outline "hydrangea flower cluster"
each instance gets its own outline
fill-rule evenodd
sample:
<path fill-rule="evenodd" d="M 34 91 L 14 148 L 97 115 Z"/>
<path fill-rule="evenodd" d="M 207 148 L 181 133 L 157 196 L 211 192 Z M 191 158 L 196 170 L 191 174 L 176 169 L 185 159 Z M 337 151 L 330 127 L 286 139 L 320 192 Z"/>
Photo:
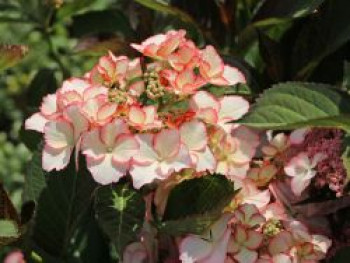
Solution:
<path fill-rule="evenodd" d="M 180 30 L 167 33 L 149 38 L 140 45 L 132 44 L 134 48 L 151 58 L 151 63 L 142 63 L 140 58 L 130 60 L 124 56 L 115 57 L 112 53 L 102 57 L 96 66 L 82 78 L 74 78 L 65 81 L 60 89 L 44 98 L 39 112 L 30 117 L 26 122 L 26 128 L 42 132 L 45 139 L 42 164 L 45 171 L 60 170 L 66 167 L 74 149 L 77 154 L 80 150 L 86 156 L 87 166 L 93 177 L 99 184 L 109 184 L 117 181 L 130 172 L 135 189 L 157 180 L 164 180 L 173 173 L 185 168 L 193 168 L 197 171 L 217 171 L 230 177 L 245 175 L 258 143 L 258 136 L 242 127 L 233 130 L 233 125 L 225 123 L 238 119 L 248 111 L 249 103 L 240 96 L 225 96 L 218 98 L 202 89 L 205 85 L 212 84 L 226 86 L 245 82 L 245 76 L 237 69 L 225 64 L 211 45 L 202 50 L 197 49 L 192 41 L 185 39 L 185 32 Z"/>
<path fill-rule="evenodd" d="M 203 236 L 189 235 L 176 239 L 177 255 L 166 262 L 204 263 L 217 262 L 263 263 L 268 262 L 316 262 L 324 258 L 332 242 L 325 236 L 312 234 L 306 226 L 292 218 L 284 208 L 285 202 L 276 195 L 272 185 L 277 180 L 288 185 L 295 196 L 300 196 L 319 173 L 320 164 L 330 153 L 308 151 L 304 138 L 311 130 L 295 130 L 290 134 L 280 133 L 276 135 L 260 133 L 234 123 L 249 111 L 249 103 L 244 97 L 233 95 L 218 95 L 210 92 L 209 86 L 221 87 L 224 91 L 230 86 L 246 82 L 245 76 L 236 68 L 226 64 L 211 45 L 199 50 L 191 40 L 185 39 L 185 31 L 179 30 L 153 36 L 141 43 L 130 45 L 141 53 L 142 57 L 133 59 L 123 56 L 117 57 L 111 53 L 100 58 L 97 64 L 81 78 L 74 78 L 64 81 L 61 88 L 44 98 L 39 111 L 31 116 L 25 123 L 25 128 L 43 133 L 45 143 L 42 155 L 42 167 L 47 171 L 65 169 L 74 154 L 76 161 L 80 152 L 85 156 L 88 169 L 96 182 L 105 185 L 118 182 L 123 176 L 130 176 L 134 187 L 138 189 L 147 184 L 156 183 L 156 190 L 151 197 L 159 215 L 163 214 L 169 192 L 179 183 L 190 178 L 219 173 L 232 180 L 239 191 L 220 218 Z M 124 250 L 124 262 L 141 262 L 150 256 L 148 239 L 143 236 L 140 242 L 132 243 Z"/>

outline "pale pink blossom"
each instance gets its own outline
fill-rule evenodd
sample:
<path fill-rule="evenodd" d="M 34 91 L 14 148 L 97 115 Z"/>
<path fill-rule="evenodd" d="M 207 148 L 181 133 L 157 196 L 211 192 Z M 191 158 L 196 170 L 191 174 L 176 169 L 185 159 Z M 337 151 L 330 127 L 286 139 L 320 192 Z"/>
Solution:
<path fill-rule="evenodd" d="M 273 164 L 266 164 L 268 165 L 263 164 L 262 167 L 257 167 L 251 168 L 248 172 L 247 176 L 254 181 L 254 182 L 258 187 L 262 187 L 267 185 L 274 177 L 277 173 L 278 171 L 277 167 Z"/>
<path fill-rule="evenodd" d="M 153 129 L 160 129 L 162 126 L 162 122 L 159 118 L 157 112 L 157 108 L 154 106 L 146 106 L 142 107 L 134 105 L 129 108 L 128 119 L 129 124 L 136 129 L 139 130 L 143 131 Z"/>
<path fill-rule="evenodd" d="M 240 204 L 252 204 L 256 206 L 259 210 L 260 212 L 264 211 L 264 210 L 269 203 L 271 199 L 271 195 L 269 190 L 262 190 L 258 189 L 252 180 L 248 179 L 243 179 L 245 180 L 236 180 L 235 183 L 235 187 L 240 190 L 236 196 L 235 197 L 234 202 Z"/>
<path fill-rule="evenodd" d="M 97 71 L 105 82 L 108 83 L 117 83 L 121 84 L 124 79 L 125 79 L 127 72 L 129 63 L 129 59 L 125 56 L 123 56 L 115 57 L 110 51 L 109 54 L 100 58 L 99 62 L 97 66 Z"/>
<path fill-rule="evenodd" d="M 83 92 L 91 86 L 87 81 L 77 78 L 72 78 L 63 82 L 62 87 L 54 94 L 49 94 L 44 97 L 40 107 L 40 111 L 34 114 L 26 120 L 25 124 L 25 128 L 30 130 L 34 130 L 43 133 L 45 125 L 50 121 L 54 121 L 59 119 L 62 117 L 64 109 L 69 106 L 75 104 L 80 103 L 83 99 Z"/>
<path fill-rule="evenodd" d="M 169 177 L 172 173 L 177 172 L 183 169 L 192 167 L 191 157 L 190 156 L 188 150 L 181 140 L 179 131 L 175 129 L 163 130 L 156 134 L 142 134 L 135 136 L 140 145 L 140 150 L 138 154 L 134 156 L 134 163 L 130 172 L 133 179 L 134 188 L 139 188 L 145 184 L 150 183 L 156 179 L 163 180 Z"/>
<path fill-rule="evenodd" d="M 147 251 L 145 246 L 140 242 L 133 242 L 126 247 L 123 254 L 123 263 L 141 263 L 145 262 L 146 259 L 147 261 Z"/>
<path fill-rule="evenodd" d="M 208 145 L 208 141 L 206 129 L 204 123 L 197 120 L 194 120 L 190 122 L 185 122 L 180 128 L 181 139 L 188 149 L 191 157 L 192 162 L 197 172 L 207 171 L 213 171 L 216 166 L 216 161 Z"/>
<path fill-rule="evenodd" d="M 289 137 L 290 144 L 294 145 L 297 144 L 297 145 L 302 143 L 304 141 L 305 137 L 310 131 L 312 129 L 308 128 L 299 128 L 301 129 L 297 129 L 293 131 L 292 131 Z"/>
<path fill-rule="evenodd" d="M 81 136 L 88 128 L 88 122 L 86 118 L 82 115 L 78 106 L 74 105 L 68 107 L 64 113 L 63 117 L 56 121 L 51 121 L 46 124 L 44 130 L 44 134 L 45 144 L 42 155 L 42 163 L 43 169 L 47 171 L 56 170 L 60 170 L 66 167 L 69 163 L 71 154 L 75 146 L 79 143 Z M 79 146 L 77 150 L 79 152 Z"/>
<path fill-rule="evenodd" d="M 229 66 L 224 64 L 221 58 L 218 54 L 214 47 L 209 45 L 203 50 L 202 50 L 200 63 L 199 68 L 201 76 L 208 82 L 215 85 L 234 85 L 238 83 L 246 83 L 245 76 L 237 68 Z"/>
<path fill-rule="evenodd" d="M 291 159 L 284 169 L 285 173 L 292 178 L 291 183 L 291 188 L 294 193 L 298 196 L 300 196 L 303 190 L 310 184 L 311 180 L 317 173 L 315 169 L 316 165 L 325 158 L 325 155 L 321 153 L 316 154 L 311 160 L 308 156 L 306 152 L 302 152 Z"/>
<path fill-rule="evenodd" d="M 226 257 L 228 244 L 231 234 L 231 229 L 227 226 L 231 216 L 228 214 L 224 214 L 218 221 L 214 223 L 212 227 L 201 236 L 193 235 L 189 235 L 183 239 L 180 243 L 179 247 L 180 259 L 183 263 L 213 263 L 224 262 Z"/>
<path fill-rule="evenodd" d="M 128 91 L 131 96 L 139 97 L 143 92 L 145 90 L 145 86 L 144 82 L 142 78 L 143 74 L 141 66 L 140 58 L 136 58 L 136 59 L 130 61 L 128 65 L 128 69 L 126 73 L 126 80 L 128 84 Z"/>
<path fill-rule="evenodd" d="M 140 52 L 144 55 L 157 59 L 168 59 L 169 55 L 170 55 L 185 41 L 184 37 L 187 32 L 183 30 L 175 31 L 172 30 L 167 32 L 166 34 L 159 34 L 151 37 L 147 39 L 140 44 L 131 44 L 132 47 Z"/>
<path fill-rule="evenodd" d="M 9 253 L 5 258 L 3 263 L 24 263 L 27 261 L 25 261 L 23 253 L 20 251 L 13 251 Z"/>
<path fill-rule="evenodd" d="M 186 69 L 188 69 L 192 70 L 198 64 L 200 57 L 200 53 L 199 51 L 192 41 L 186 41 L 180 45 L 177 51 L 169 55 L 168 60 L 168 61 L 172 68 L 176 70 L 177 71 L 182 71 Z"/>
<path fill-rule="evenodd" d="M 120 178 L 126 174 L 130 166 L 130 162 L 134 156 L 138 154 L 139 148 L 139 144 L 132 134 L 130 134 L 126 124 L 122 119 L 117 119 L 112 122 L 107 124 L 103 127 L 94 129 L 87 133 L 84 137 L 82 145 L 83 153 L 87 159 L 87 166 L 95 181 L 104 185 L 119 181 Z"/>
<path fill-rule="evenodd" d="M 91 127 L 95 127 L 102 126 L 106 124 L 112 120 L 117 111 L 117 109 L 118 105 L 115 103 L 109 102 L 106 97 L 106 96 L 101 95 L 90 99 L 84 102 L 84 103 L 81 107 L 81 111 L 86 117 L 89 121 Z"/>
<path fill-rule="evenodd" d="M 219 99 L 215 98 L 214 96 L 209 93 L 205 91 L 199 91 L 191 98 L 190 103 L 190 107 L 196 114 L 197 118 L 199 118 L 210 124 L 215 124 L 220 126 L 226 130 L 228 130 L 233 126 L 226 123 L 228 122 L 240 119 L 243 115 L 247 113 L 249 108 L 249 104 L 246 100 L 239 96 L 225 96 Z"/>
<path fill-rule="evenodd" d="M 217 165 L 216 172 L 225 175 L 232 180 L 245 178 L 250 167 L 250 162 L 255 154 L 257 147 L 259 143 L 259 137 L 253 131 L 243 126 L 237 128 L 232 130 L 231 134 L 225 134 L 221 137 L 215 146 L 216 150 L 214 152 L 215 156 L 217 160 Z"/>
<path fill-rule="evenodd" d="M 246 203 L 241 205 L 234 211 L 233 216 L 233 222 L 241 225 L 247 228 L 254 228 L 259 226 L 265 222 L 265 218 L 260 214 L 260 212 L 257 207 L 253 204 L 250 204 Z"/>
<path fill-rule="evenodd" d="M 328 250 L 331 245 L 331 240 L 324 236 L 320 235 L 314 235 L 310 234 L 307 228 L 302 224 L 298 221 L 291 221 L 286 225 L 286 230 L 282 231 L 275 236 L 270 242 L 268 247 L 269 253 L 273 256 L 282 254 L 287 255 L 293 259 L 292 263 L 293 262 L 317 262 L 325 257 Z"/>
<path fill-rule="evenodd" d="M 262 148 L 262 152 L 268 157 L 274 157 L 278 154 L 283 153 L 289 146 L 288 136 L 283 133 L 279 133 L 274 136 L 272 136 L 272 132 L 268 132 L 268 145 L 264 145 Z"/>
<path fill-rule="evenodd" d="M 235 224 L 233 228 L 233 234 L 228 246 L 228 251 L 237 262 L 242 263 L 255 263 L 258 257 L 258 249 L 261 245 L 263 241 L 263 235 L 255 230 L 245 227 L 239 224 Z"/>
<path fill-rule="evenodd" d="M 204 80 L 199 76 L 198 76 L 194 73 L 192 69 L 188 70 L 186 70 L 179 72 L 179 73 L 172 70 L 163 70 L 161 73 L 162 77 L 166 79 L 169 83 L 169 85 L 165 87 L 169 92 L 174 93 L 178 95 L 185 95 L 194 94 L 199 88 L 205 84 Z"/>
<path fill-rule="evenodd" d="M 274 219 L 279 220 L 287 220 L 288 216 L 286 211 L 284 207 L 280 202 L 276 201 L 275 202 L 268 204 L 262 211 L 263 214 L 266 220 Z"/>

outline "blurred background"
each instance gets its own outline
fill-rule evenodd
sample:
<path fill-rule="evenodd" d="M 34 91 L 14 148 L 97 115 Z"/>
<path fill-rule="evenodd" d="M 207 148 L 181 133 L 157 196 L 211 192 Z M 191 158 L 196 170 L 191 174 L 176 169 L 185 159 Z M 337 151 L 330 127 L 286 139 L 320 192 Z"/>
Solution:
<path fill-rule="evenodd" d="M 138 55 L 129 47 L 129 43 L 138 42 L 154 34 L 172 29 L 186 28 L 189 37 L 199 45 L 212 44 L 223 54 L 227 62 L 239 67 L 246 75 L 249 81 L 249 86 L 246 95 L 252 98 L 272 84 L 289 80 L 315 81 L 335 84 L 341 89 L 346 90 L 350 84 L 350 66 L 345 62 L 349 59 L 350 19 L 350 2 L 345 0 L 161 0 L 4 0 L 0 0 L 0 180 L 17 208 L 21 207 L 21 197 L 26 168 L 31 152 L 38 142 L 33 133 L 23 133 L 22 122 L 30 114 L 36 111 L 44 94 L 53 93 L 63 80 L 72 76 L 82 76 L 84 72 L 90 69 L 100 56 L 110 50 L 117 55 L 124 54 L 131 56 Z"/>

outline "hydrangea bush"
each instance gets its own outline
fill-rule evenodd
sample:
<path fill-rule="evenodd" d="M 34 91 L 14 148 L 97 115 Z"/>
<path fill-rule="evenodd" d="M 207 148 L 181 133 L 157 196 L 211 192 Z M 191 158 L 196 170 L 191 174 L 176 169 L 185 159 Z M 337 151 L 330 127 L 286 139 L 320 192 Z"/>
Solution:
<path fill-rule="evenodd" d="M 244 263 L 265 262 L 317 262 L 325 258 L 332 242 L 321 229 L 302 221 L 292 210 L 291 205 L 295 200 L 327 185 L 338 196 L 342 196 L 345 168 L 339 160 L 339 141 L 342 136 L 341 130 L 301 128 L 290 132 L 276 132 L 252 128 L 239 121 L 249 110 L 251 102 L 234 92 L 247 82 L 245 75 L 237 68 L 225 63 L 212 45 L 200 49 L 190 40 L 186 39 L 186 31 L 179 30 L 153 36 L 141 43 L 130 45 L 143 56 L 131 59 L 125 56 L 115 56 L 111 52 L 100 58 L 97 64 L 81 78 L 72 78 L 65 81 L 57 91 L 44 97 L 39 111 L 26 120 L 25 127 L 43 134 L 42 167 L 47 172 L 65 170 L 69 162 L 73 162 L 76 170 L 84 169 L 85 164 L 96 184 L 103 185 L 97 189 L 96 206 L 97 218 L 107 235 L 116 242 L 119 259 L 126 263 L 143 262 L 240 262 Z M 121 233 L 129 227 L 128 222 L 110 221 L 103 211 L 114 208 L 121 217 L 130 221 L 134 239 Z M 126 210 L 130 200 L 121 198 L 128 191 L 133 191 L 140 195 L 141 206 L 137 207 L 137 202 L 131 204 L 136 213 Z M 113 193 L 112 204 L 97 201 L 109 192 Z M 130 217 L 142 216 L 138 223 Z M 87 161 L 79 162 L 81 153 Z M 109 231 L 120 228 L 114 233 Z"/>

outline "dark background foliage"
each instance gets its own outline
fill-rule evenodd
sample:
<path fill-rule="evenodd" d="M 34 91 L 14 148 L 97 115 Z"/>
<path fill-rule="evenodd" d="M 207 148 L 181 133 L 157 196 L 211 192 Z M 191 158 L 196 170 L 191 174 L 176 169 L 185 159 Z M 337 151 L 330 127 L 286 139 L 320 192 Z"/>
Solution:
<path fill-rule="evenodd" d="M 39 137 L 29 132 L 23 133 L 22 125 L 24 118 L 36 110 L 43 95 L 53 92 L 63 80 L 72 76 L 80 76 L 96 62 L 99 56 L 110 50 L 117 54 L 137 55 L 129 46 L 129 42 L 139 42 L 151 35 L 173 29 L 184 28 L 197 45 L 212 44 L 222 53 L 226 61 L 240 68 L 248 76 L 249 86 L 245 95 L 252 99 L 273 84 L 286 81 L 304 81 L 331 84 L 346 92 L 350 86 L 350 67 L 347 61 L 350 55 L 350 1 L 343 0 L 158 0 L 0 0 L 0 180 L 18 212 L 22 209 L 22 217 L 17 219 L 9 200 L 1 199 L 1 218 L 10 218 L 18 222 L 24 233 L 27 228 L 34 233 L 29 241 L 24 237 L 12 246 L 20 245 L 31 251 L 30 258 L 37 263 L 41 257 L 46 262 L 94 262 L 98 261 L 107 262 L 118 254 L 101 232 L 94 217 L 84 217 L 94 212 L 93 204 L 79 197 L 94 195 L 95 186 L 85 171 L 80 171 L 79 180 L 74 179 L 68 174 L 58 182 L 58 176 L 44 174 L 40 168 L 40 158 L 35 151 L 41 147 Z M 46 225 L 48 232 L 31 228 L 26 219 L 30 217 L 36 205 L 36 218 Z M 111 189 L 98 190 L 97 195 L 107 200 L 96 199 L 102 202 L 110 202 Z M 332 262 L 348 262 L 345 249 Z M 126 195 L 134 195 L 126 184 L 118 189 Z M 0 260 L 12 247 L 8 246 L 0 249 Z M 107 211 L 98 211 L 102 213 L 98 220 L 105 220 Z M 72 185 L 72 189 L 64 187 L 64 183 Z M 29 158 L 33 158 L 29 167 Z M 343 215 L 350 214 L 344 210 Z M 61 216 L 64 220 L 56 219 Z"/>

